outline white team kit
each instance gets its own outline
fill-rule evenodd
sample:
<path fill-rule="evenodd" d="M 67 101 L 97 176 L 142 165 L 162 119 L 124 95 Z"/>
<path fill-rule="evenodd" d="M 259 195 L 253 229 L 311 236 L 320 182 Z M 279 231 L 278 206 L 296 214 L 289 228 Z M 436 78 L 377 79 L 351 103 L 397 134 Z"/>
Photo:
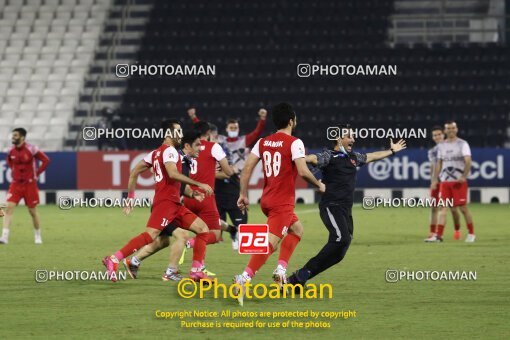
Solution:
<path fill-rule="evenodd" d="M 441 182 L 456 181 L 461 177 L 464 171 L 465 165 L 464 156 L 471 156 L 471 151 L 469 145 L 464 139 L 457 138 L 451 142 L 447 140 L 438 144 L 437 147 L 437 158 L 443 161 L 439 176 Z M 430 158 L 430 151 L 429 156 Z"/>

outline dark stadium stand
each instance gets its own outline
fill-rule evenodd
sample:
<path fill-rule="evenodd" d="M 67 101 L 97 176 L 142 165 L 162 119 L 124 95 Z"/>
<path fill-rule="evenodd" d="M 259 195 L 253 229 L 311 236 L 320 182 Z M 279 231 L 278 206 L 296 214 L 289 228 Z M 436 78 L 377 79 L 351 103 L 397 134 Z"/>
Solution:
<path fill-rule="evenodd" d="M 389 16 L 394 10 L 393 1 L 324 1 L 300 3 L 289 1 L 256 1 L 234 3 L 229 1 L 177 1 L 155 0 L 133 2 L 153 5 L 138 54 L 123 57 L 132 57 L 140 64 L 205 64 L 216 65 L 216 76 L 186 77 L 130 77 L 124 96 L 111 96 L 111 100 L 122 100 L 120 113 L 126 126 L 156 126 L 160 118 L 171 116 L 185 117 L 187 108 L 195 105 L 201 118 L 216 124 L 222 129 L 226 118 L 240 117 L 243 133 L 254 127 L 258 109 L 282 101 L 293 103 L 299 115 L 297 135 L 301 137 L 309 148 L 325 145 L 325 132 L 327 127 L 340 121 L 348 122 L 358 127 L 400 127 L 429 128 L 450 119 L 458 120 L 462 135 L 469 134 L 471 146 L 504 146 L 509 125 L 510 48 L 498 43 L 470 44 L 397 45 L 393 48 L 388 47 Z M 316 76 L 308 78 L 297 78 L 296 68 L 299 63 L 322 64 L 345 64 L 398 65 L 398 76 Z M 359 147 L 380 146 L 381 141 L 366 140 L 359 143 Z M 410 142 L 412 146 L 424 147 L 430 145 L 429 140 L 418 139 Z M 142 148 L 148 145 L 137 144 L 129 146 Z"/>

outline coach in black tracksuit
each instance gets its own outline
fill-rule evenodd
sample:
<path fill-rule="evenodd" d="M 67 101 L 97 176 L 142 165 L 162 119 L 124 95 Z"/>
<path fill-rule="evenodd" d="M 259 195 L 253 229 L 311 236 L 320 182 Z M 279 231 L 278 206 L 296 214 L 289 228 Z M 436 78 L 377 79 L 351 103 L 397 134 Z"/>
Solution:
<path fill-rule="evenodd" d="M 390 149 L 388 150 L 364 154 L 352 151 L 352 146 L 354 142 L 353 134 L 349 124 L 341 124 L 339 128 L 341 138 L 335 141 L 334 149 L 307 156 L 306 161 L 322 171 L 322 181 L 327 186 L 319 204 L 321 218 L 329 233 L 328 241 L 315 257 L 311 258 L 304 266 L 289 277 L 288 281 L 293 284 L 304 283 L 342 260 L 347 252 L 353 236 L 353 225 L 352 210 L 357 168 L 367 163 L 385 158 L 406 148 L 405 141 L 401 140 L 394 144 L 390 139 Z"/>

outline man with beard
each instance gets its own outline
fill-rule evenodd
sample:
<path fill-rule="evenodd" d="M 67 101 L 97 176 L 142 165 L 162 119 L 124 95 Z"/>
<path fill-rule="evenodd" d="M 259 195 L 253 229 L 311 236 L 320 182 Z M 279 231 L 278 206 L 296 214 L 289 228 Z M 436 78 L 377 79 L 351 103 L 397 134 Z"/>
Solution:
<path fill-rule="evenodd" d="M 25 142 L 27 131 L 23 128 L 17 128 L 12 131 L 12 146 L 7 155 L 7 163 L 12 172 L 12 180 L 7 195 L 7 202 L 4 220 L 2 235 L 0 239 L 0 244 L 7 244 L 14 211 L 14 209 L 23 198 L 32 218 L 34 228 L 35 240 L 35 244 L 42 244 L 39 216 L 36 209 L 37 204 L 39 204 L 39 192 L 37 184 L 37 179 L 45 170 L 49 164 L 50 160 L 46 154 L 39 150 L 37 146 Z M 37 167 L 37 160 L 41 162 Z"/>

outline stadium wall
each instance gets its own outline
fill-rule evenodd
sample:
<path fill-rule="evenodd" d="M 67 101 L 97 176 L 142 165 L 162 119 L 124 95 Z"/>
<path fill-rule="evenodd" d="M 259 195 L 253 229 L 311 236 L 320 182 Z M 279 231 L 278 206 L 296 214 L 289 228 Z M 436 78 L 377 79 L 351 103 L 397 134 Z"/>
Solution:
<path fill-rule="evenodd" d="M 130 169 L 144 157 L 145 151 L 113 151 L 111 152 L 48 152 L 51 162 L 45 173 L 41 175 L 38 182 L 41 190 L 41 203 L 55 203 L 60 196 L 81 197 L 121 197 L 127 183 Z M 364 196 L 397 197 L 427 197 L 430 174 L 430 167 L 425 150 L 419 149 L 408 149 L 404 153 L 361 167 L 358 173 L 357 185 L 358 189 L 355 194 L 355 202 L 361 202 Z M 471 202 L 489 203 L 495 200 L 501 203 L 508 203 L 510 199 L 510 149 L 502 149 L 472 148 L 473 162 L 471 174 L 469 178 Z M 4 200 L 11 178 L 11 172 L 7 166 L 5 153 L 0 153 L 0 202 Z M 250 200 L 255 203 L 260 197 L 263 184 L 263 173 L 260 163 L 250 181 Z M 297 184 L 297 199 L 308 204 L 317 201 L 317 195 L 301 179 Z M 148 172 L 139 178 L 137 189 L 140 195 L 152 195 L 153 177 Z M 308 150 L 313 152 L 318 150 Z"/>

